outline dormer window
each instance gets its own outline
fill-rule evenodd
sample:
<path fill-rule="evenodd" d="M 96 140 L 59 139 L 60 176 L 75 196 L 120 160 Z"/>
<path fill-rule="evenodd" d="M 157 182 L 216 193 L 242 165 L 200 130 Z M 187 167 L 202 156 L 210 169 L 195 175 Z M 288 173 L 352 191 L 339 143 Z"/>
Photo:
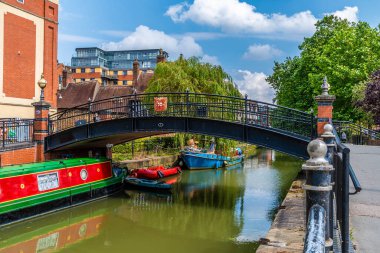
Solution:
<path fill-rule="evenodd" d="M 18 3 L 24 4 L 24 0 L 17 0 Z"/>

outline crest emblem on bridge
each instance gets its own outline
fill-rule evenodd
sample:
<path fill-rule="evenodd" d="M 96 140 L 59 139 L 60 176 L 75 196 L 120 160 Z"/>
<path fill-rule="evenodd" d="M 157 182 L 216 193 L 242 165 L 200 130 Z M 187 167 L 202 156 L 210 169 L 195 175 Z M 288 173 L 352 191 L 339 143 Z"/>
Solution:
<path fill-rule="evenodd" d="M 154 110 L 155 112 L 159 112 L 166 111 L 167 109 L 167 97 L 155 97 L 154 100 Z"/>

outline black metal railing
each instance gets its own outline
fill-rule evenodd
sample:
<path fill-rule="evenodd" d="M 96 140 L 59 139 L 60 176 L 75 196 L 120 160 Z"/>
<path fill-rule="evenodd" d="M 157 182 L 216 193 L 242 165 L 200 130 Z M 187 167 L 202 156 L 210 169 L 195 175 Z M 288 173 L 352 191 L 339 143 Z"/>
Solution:
<path fill-rule="evenodd" d="M 286 134 L 294 135 L 312 139 L 316 134 L 316 120 L 314 116 L 304 112 L 289 108 L 239 97 L 233 97 L 205 94 L 185 92 L 186 93 L 156 93 L 136 94 L 91 102 L 51 115 L 49 119 L 49 132 L 50 134 L 93 122 L 123 118 L 150 117 L 181 117 L 204 118 L 257 126 L 265 128 L 271 128 Z M 154 98 L 163 97 L 167 99 L 167 106 L 166 110 L 160 111 L 155 110 Z"/>
<path fill-rule="evenodd" d="M 33 129 L 34 119 L 27 119 L 5 118 L 0 118 L 0 149 L 4 150 L 5 149 L 10 149 L 13 147 L 17 147 L 21 144 L 29 144 L 33 142 Z"/>
<path fill-rule="evenodd" d="M 378 142 L 380 145 L 380 132 L 375 130 L 369 129 L 360 125 L 354 123 L 350 121 L 335 121 L 334 119 L 333 123 L 334 127 L 336 130 L 337 134 L 341 139 L 342 142 L 353 143 L 351 144 L 360 145 L 365 145 Z"/>

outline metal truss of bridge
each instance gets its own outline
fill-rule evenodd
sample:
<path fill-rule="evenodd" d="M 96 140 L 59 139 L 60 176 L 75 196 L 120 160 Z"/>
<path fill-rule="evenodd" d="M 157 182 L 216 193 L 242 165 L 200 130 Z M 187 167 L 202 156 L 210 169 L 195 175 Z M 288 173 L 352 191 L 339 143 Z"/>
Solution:
<path fill-rule="evenodd" d="M 306 148 L 309 141 L 316 136 L 316 120 L 313 115 L 297 110 L 276 105 L 243 98 L 185 92 L 186 93 L 156 93 L 136 94 L 88 103 L 49 116 L 49 134 L 45 140 L 45 151 L 103 147 L 108 143 L 117 144 L 148 136 L 177 132 L 203 134 L 226 138 L 262 146 L 303 158 L 307 158 Z"/>

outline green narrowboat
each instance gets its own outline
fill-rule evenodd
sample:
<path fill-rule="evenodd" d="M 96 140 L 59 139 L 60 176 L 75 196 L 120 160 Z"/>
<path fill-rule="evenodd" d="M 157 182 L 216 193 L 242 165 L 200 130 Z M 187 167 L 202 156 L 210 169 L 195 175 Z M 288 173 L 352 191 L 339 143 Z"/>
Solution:
<path fill-rule="evenodd" d="M 103 158 L 75 158 L 71 159 L 54 160 L 45 162 L 17 165 L 0 168 L 0 226 L 31 217 L 82 203 L 91 200 L 109 195 L 116 192 L 122 188 L 124 176 L 122 170 L 118 168 L 113 168 L 110 160 Z"/>

